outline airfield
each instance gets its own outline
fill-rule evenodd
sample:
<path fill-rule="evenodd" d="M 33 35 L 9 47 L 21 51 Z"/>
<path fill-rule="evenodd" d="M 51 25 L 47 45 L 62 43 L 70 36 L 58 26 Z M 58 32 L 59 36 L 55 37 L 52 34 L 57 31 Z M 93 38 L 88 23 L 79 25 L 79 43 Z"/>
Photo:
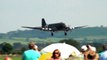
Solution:
<path fill-rule="evenodd" d="M 4 36 L 4 35 L 2 36 L 1 34 L 0 43 L 1 44 L 5 42 L 10 44 L 14 47 L 13 49 L 14 51 L 18 51 L 18 53 L 21 53 L 17 55 L 11 55 L 10 53 L 10 57 L 11 56 L 13 60 L 21 60 L 22 58 L 22 52 L 19 51 L 23 48 L 23 47 L 27 48 L 28 43 L 31 41 L 37 42 L 35 43 L 40 47 L 38 48 L 42 49 L 48 45 L 54 43 L 58 43 L 59 41 L 72 39 L 78 42 L 79 42 L 80 45 L 76 47 L 79 51 L 80 49 L 80 47 L 85 44 L 90 44 L 96 47 L 99 53 L 100 52 L 102 51 L 101 46 L 101 44 L 105 44 L 107 42 L 106 27 L 103 28 L 105 29 L 102 29 L 102 27 L 93 28 L 95 27 L 91 28 L 84 28 L 75 30 L 71 32 L 70 33 L 69 31 L 67 36 L 64 36 L 63 32 L 55 33 L 54 37 L 53 35 L 52 37 L 49 33 L 45 32 L 43 32 L 36 30 L 38 31 L 34 30 L 29 30 L 21 31 L 17 30 L 19 31 L 14 31 L 6 33 L 9 35 Z M 4 59 L 4 55 L 0 55 L 0 57 L 2 60 Z M 32 37 L 34 36 L 39 36 L 37 37 Z M 101 31 L 103 30 L 103 32 Z M 15 45 L 16 43 L 16 47 Z M 25 34 L 22 34 L 23 33 Z M 27 38 L 28 37 L 30 38 Z"/>
<path fill-rule="evenodd" d="M 16 43 L 16 42 L 20 42 L 21 44 L 25 44 L 26 46 L 28 43 L 31 40 L 35 41 L 35 42 L 39 42 L 39 43 L 55 43 L 61 40 L 63 40 L 63 39 L 67 39 L 67 38 L 45 38 L 45 39 L 40 39 L 40 38 L 30 38 L 30 40 L 29 41 L 26 41 L 26 38 L 15 38 L 10 40 L 10 39 L 0 39 L 0 45 L 1 43 L 6 42 L 10 43 L 10 44 Z M 83 43 L 83 42 L 85 43 L 88 42 L 88 43 L 90 42 L 90 43 L 92 42 L 95 41 L 96 38 L 96 42 L 98 42 L 99 43 L 103 41 L 103 42 L 107 42 L 107 37 L 105 36 L 105 37 L 104 36 L 96 37 L 95 36 L 89 36 L 89 37 L 87 37 L 87 41 L 85 40 L 85 41 L 83 40 L 84 38 L 75 38 L 75 40 L 77 40 L 78 42 Z M 13 60 L 22 60 L 22 56 L 21 55 L 15 55 L 15 56 L 11 55 L 10 56 Z M 0 60 L 4 60 L 4 56 L 3 55 L 0 55 Z M 105 39 L 105 40 L 100 40 L 100 39 Z M 98 40 L 99 40 L 99 41 Z M 45 47 L 45 46 L 44 46 Z M 43 47 L 42 47 L 43 48 Z"/>
<path fill-rule="evenodd" d="M 19 42 L 23 44 L 26 44 L 30 41 L 34 41 L 40 43 L 44 43 L 42 42 L 46 43 L 53 42 L 54 43 L 64 39 L 70 39 L 68 38 L 31 38 L 28 40 L 25 39 L 27 38 L 14 38 L 12 39 L 0 39 L 0 43 L 7 42 L 11 44 L 16 43 L 14 42 Z M 98 36 L 100 37 L 96 36 L 90 36 L 86 37 L 82 38 L 84 37 L 74 38 L 72 38 L 79 42 L 85 41 L 83 42 L 90 42 L 88 43 L 95 41 L 99 43 L 100 43 L 101 40 L 102 42 L 105 41 L 106 41 L 107 37 L 105 36 Z M 83 40 L 86 39 L 86 41 Z M 99 40 L 100 41 L 98 41 L 98 40 Z"/>

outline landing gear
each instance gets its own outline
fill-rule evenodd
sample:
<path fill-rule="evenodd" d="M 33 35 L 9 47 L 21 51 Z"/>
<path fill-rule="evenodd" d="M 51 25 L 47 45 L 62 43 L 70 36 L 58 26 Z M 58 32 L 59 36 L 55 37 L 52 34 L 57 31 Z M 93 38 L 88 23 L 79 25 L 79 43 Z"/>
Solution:
<path fill-rule="evenodd" d="M 66 37 L 67 33 L 67 32 L 65 32 L 64 34 Z"/>
<path fill-rule="evenodd" d="M 54 32 L 51 32 L 51 36 L 54 36 Z M 67 34 L 67 32 L 64 32 L 65 37 Z"/>
<path fill-rule="evenodd" d="M 51 34 L 52 37 L 54 35 L 52 31 Z"/>

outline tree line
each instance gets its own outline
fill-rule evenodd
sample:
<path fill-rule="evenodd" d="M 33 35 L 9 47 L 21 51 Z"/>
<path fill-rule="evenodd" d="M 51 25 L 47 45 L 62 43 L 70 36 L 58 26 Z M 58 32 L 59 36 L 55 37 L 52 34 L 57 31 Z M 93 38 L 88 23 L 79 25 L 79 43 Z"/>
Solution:
<path fill-rule="evenodd" d="M 18 42 L 11 44 L 7 42 L 4 42 L 0 44 L 0 54 L 21 54 L 26 50 L 28 49 L 28 45 L 26 44 L 27 45 L 23 44 L 20 44 L 22 43 Z M 101 52 L 102 50 L 102 46 L 101 45 L 103 44 L 99 43 L 86 43 L 82 44 L 82 43 L 75 41 L 77 40 L 71 39 L 62 39 L 64 40 L 60 40 L 59 43 L 63 43 L 69 44 L 75 47 L 80 50 L 80 47 L 83 45 L 89 44 L 96 47 L 98 52 Z M 36 43 L 38 46 L 40 50 L 45 47 L 49 45 L 50 44 L 54 43 L 58 43 L 59 42 L 51 42 L 49 43 L 43 43 L 39 44 L 41 43 Z"/>
<path fill-rule="evenodd" d="M 11 31 L 6 33 L 0 33 L 0 39 L 7 38 L 12 39 L 12 37 L 16 37 L 20 38 L 18 37 L 29 38 L 37 38 L 35 37 L 40 38 L 45 38 L 52 37 L 51 35 L 51 32 L 45 32 L 47 31 L 43 32 L 45 31 L 35 30 L 19 30 L 15 31 Z M 102 27 L 89 27 L 85 28 L 75 29 L 71 31 L 68 31 L 68 36 L 67 34 L 66 38 L 81 37 L 92 36 L 107 36 L 107 27 L 106 27 L 100 26 Z M 59 38 L 65 37 L 64 34 L 63 30 L 62 32 L 59 32 L 55 33 L 55 35 L 53 37 Z"/>

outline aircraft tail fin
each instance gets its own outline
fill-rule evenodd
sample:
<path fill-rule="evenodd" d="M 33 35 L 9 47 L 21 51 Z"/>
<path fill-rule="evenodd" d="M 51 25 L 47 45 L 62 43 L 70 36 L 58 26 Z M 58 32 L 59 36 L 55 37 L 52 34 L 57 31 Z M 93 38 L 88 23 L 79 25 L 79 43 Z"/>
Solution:
<path fill-rule="evenodd" d="M 42 27 L 45 27 L 46 25 L 45 19 L 43 17 L 42 19 Z"/>

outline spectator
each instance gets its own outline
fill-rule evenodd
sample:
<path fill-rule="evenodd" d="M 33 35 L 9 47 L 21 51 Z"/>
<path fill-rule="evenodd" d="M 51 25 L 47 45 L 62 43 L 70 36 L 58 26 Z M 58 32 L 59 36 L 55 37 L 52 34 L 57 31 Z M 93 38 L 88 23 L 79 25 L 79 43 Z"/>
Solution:
<path fill-rule="evenodd" d="M 84 55 L 84 60 L 98 60 L 99 58 L 98 52 L 97 54 L 96 52 L 96 48 L 90 45 L 85 45 L 81 47 L 82 51 L 82 52 Z"/>
<path fill-rule="evenodd" d="M 10 58 L 7 54 L 4 59 L 5 60 L 12 60 L 12 58 Z"/>
<path fill-rule="evenodd" d="M 96 53 L 96 48 L 92 46 L 90 46 L 90 50 L 88 55 L 87 56 L 88 60 L 99 60 L 99 56 L 97 52 Z"/>
<path fill-rule="evenodd" d="M 23 53 L 22 60 L 38 60 L 40 56 L 40 53 L 39 52 L 35 50 L 35 43 L 33 42 L 31 42 L 27 45 L 29 46 L 29 50 L 28 50 Z"/>
<path fill-rule="evenodd" d="M 89 48 L 88 47 L 90 46 L 86 45 L 84 45 L 81 47 L 81 51 L 84 56 L 84 60 L 88 60 L 87 56 L 89 53 Z"/>
<path fill-rule="evenodd" d="M 107 44 L 103 45 L 103 50 L 104 50 L 100 55 L 100 60 L 107 60 Z"/>
<path fill-rule="evenodd" d="M 52 57 L 48 60 L 62 60 L 60 56 L 61 56 L 61 54 L 59 50 L 57 49 L 55 49 L 52 54 Z"/>

